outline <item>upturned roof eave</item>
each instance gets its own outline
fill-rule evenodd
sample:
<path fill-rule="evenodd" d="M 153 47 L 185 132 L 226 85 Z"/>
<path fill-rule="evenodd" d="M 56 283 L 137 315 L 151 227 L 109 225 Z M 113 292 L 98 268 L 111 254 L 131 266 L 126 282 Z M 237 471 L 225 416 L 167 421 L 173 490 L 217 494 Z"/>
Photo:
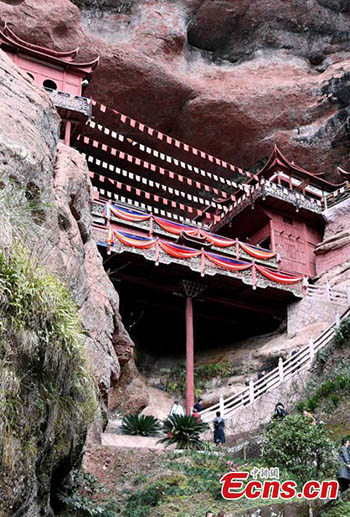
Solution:
<path fill-rule="evenodd" d="M 0 46 L 5 45 L 15 50 L 16 52 L 21 51 L 25 54 L 53 63 L 60 66 L 88 74 L 92 72 L 99 62 L 99 57 L 89 62 L 85 62 L 81 63 L 72 61 L 71 59 L 76 56 L 79 50 L 78 48 L 71 51 L 63 52 L 62 53 L 50 50 L 27 42 L 19 38 L 5 25 L 4 31 L 0 31 Z"/>

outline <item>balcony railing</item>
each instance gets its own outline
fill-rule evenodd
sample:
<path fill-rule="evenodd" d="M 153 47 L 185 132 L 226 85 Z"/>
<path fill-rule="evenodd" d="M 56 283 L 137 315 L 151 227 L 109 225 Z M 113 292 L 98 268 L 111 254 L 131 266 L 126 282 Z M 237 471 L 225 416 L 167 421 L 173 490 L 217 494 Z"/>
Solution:
<path fill-rule="evenodd" d="M 253 257 L 256 263 L 273 268 L 278 268 L 277 259 L 278 255 L 270 250 L 265 249 L 246 243 L 241 242 L 237 239 L 232 239 L 232 245 L 223 247 L 215 245 L 215 242 L 212 242 L 211 251 L 218 253 L 224 252 L 227 256 L 240 260 L 246 260 L 251 261 Z M 156 223 L 157 219 L 167 222 L 166 220 L 159 218 L 151 218 L 145 221 L 130 221 L 119 217 L 111 211 L 110 214 L 110 222 L 121 224 L 127 228 L 140 230 L 151 236 L 158 236 L 167 238 L 175 241 L 179 237 L 180 233 L 176 235 L 170 233 Z M 95 202 L 93 205 L 93 212 L 94 221 L 98 224 L 103 225 L 107 225 L 107 219 L 105 213 L 105 205 Z M 198 227 L 198 232 L 204 235 L 206 230 Z M 215 236 L 220 239 L 219 235 Z M 197 228 L 193 227 L 194 231 Z"/>
<path fill-rule="evenodd" d="M 254 260 L 246 261 L 238 260 L 203 249 L 197 249 L 177 244 L 172 241 L 139 232 L 133 233 L 110 222 L 107 228 L 103 226 L 94 225 L 94 235 L 98 245 L 107 248 L 107 252 L 119 254 L 128 253 L 140 255 L 156 264 L 175 264 L 187 267 L 192 271 L 202 276 L 208 276 L 221 275 L 236 279 L 250 286 L 254 289 L 271 287 L 280 290 L 289 291 L 298 297 L 303 297 L 303 277 L 294 277 L 258 264 Z"/>
<path fill-rule="evenodd" d="M 302 208 L 317 213 L 322 213 L 323 207 L 321 200 L 315 199 L 296 191 L 269 181 L 264 179 L 251 187 L 249 192 L 242 194 L 232 206 L 228 213 L 224 214 L 219 222 L 215 224 L 215 232 L 232 219 L 236 215 L 249 206 L 253 205 L 258 198 L 264 199 L 269 196 L 289 203 L 295 206 L 297 212 Z"/>
<path fill-rule="evenodd" d="M 83 97 L 69 94 L 59 91 L 55 90 L 47 89 L 47 91 L 56 108 L 64 109 L 80 113 L 86 116 L 86 117 L 90 117 L 92 113 L 92 108 L 90 99 Z"/>

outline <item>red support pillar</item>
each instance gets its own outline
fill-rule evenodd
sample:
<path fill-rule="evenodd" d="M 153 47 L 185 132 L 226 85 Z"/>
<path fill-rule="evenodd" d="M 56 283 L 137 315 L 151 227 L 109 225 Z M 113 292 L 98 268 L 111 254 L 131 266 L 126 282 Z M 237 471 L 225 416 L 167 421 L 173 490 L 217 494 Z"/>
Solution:
<path fill-rule="evenodd" d="M 68 146 L 70 145 L 71 129 L 71 121 L 69 120 L 68 119 L 65 123 L 65 128 L 64 143 Z"/>
<path fill-rule="evenodd" d="M 186 296 L 186 413 L 189 415 L 194 404 L 194 351 L 193 328 L 193 304 L 191 296 Z"/>

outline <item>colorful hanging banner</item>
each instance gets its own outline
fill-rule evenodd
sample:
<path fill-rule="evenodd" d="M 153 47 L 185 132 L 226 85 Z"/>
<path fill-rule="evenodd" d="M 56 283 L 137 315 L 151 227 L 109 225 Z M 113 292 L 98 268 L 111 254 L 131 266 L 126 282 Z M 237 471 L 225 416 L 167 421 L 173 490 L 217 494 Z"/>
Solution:
<path fill-rule="evenodd" d="M 211 262 L 217 266 L 232 272 L 245 270 L 251 268 L 253 264 L 241 261 L 240 261 L 219 255 L 208 252 L 204 252 L 207 259 Z"/>
<path fill-rule="evenodd" d="M 185 162 L 179 160 L 175 158 L 143 144 L 114 131 L 101 124 L 95 122 L 91 120 L 89 120 L 85 123 L 95 130 L 95 128 L 104 133 L 121 142 L 126 142 L 134 147 L 136 146 L 141 152 L 151 155 L 164 162 L 173 164 L 182 168 L 184 168 L 199 175 L 213 179 L 214 174 Z M 225 184 L 230 187 L 242 190 L 249 192 L 249 186 L 245 184 L 235 182 L 234 180 L 225 178 L 221 176 L 217 176 L 220 183 Z M 200 188 L 203 188 L 208 191 L 213 189 L 213 187 L 202 183 Z M 223 197 L 230 197 L 230 195 L 224 191 L 220 191 Z M 178 175 L 179 181 L 184 181 L 183 176 Z M 80 134 L 77 139 L 80 140 Z M 167 169 L 162 169 L 163 171 L 167 171 Z"/>
<path fill-rule="evenodd" d="M 177 258 L 187 259 L 197 257 L 201 255 L 202 251 L 171 243 L 163 240 L 159 240 L 159 244 L 161 249 L 172 257 Z"/>
<path fill-rule="evenodd" d="M 206 237 L 207 241 L 214 244 L 215 246 L 220 247 L 227 247 L 235 245 L 236 241 L 236 240 L 231 239 L 208 232 L 201 230 L 201 233 Z"/>
<path fill-rule="evenodd" d="M 241 249 L 251 256 L 255 258 L 263 260 L 267 260 L 276 257 L 277 253 L 276 252 L 257 247 L 257 246 L 239 242 Z"/>
<path fill-rule="evenodd" d="M 198 232 L 198 229 L 193 227 L 174 222 L 158 217 L 154 217 L 154 221 L 165 231 L 172 234 L 179 235 L 184 231 L 187 233 L 194 235 Z"/>
<path fill-rule="evenodd" d="M 107 107 L 108 110 L 114 113 L 123 124 L 127 124 L 141 132 L 144 132 L 153 137 L 170 145 L 174 146 L 201 158 L 224 168 L 240 174 L 245 175 L 249 178 L 253 177 L 254 179 L 258 181 L 258 176 L 248 171 L 244 171 L 240 168 L 232 164 L 227 163 L 227 162 L 198 149 L 150 127 L 138 121 L 119 112 L 118 110 Z M 92 106 L 99 106 L 100 111 L 104 113 L 106 111 L 106 106 L 99 103 L 96 100 L 92 99 Z"/>
<path fill-rule="evenodd" d="M 254 286 L 256 282 L 255 271 L 272 281 L 280 284 L 291 285 L 304 281 L 304 276 L 295 276 L 284 273 L 274 271 L 268 268 L 255 264 L 234 259 L 202 250 L 198 250 L 166 241 L 158 238 L 152 238 L 119 230 L 109 230 L 106 235 L 106 239 L 109 246 L 112 246 L 115 238 L 124 245 L 130 247 L 140 249 L 148 249 L 156 246 L 156 250 L 160 249 L 172 257 L 179 259 L 188 259 L 200 257 L 203 263 L 202 269 L 205 273 L 204 257 L 216 266 L 231 272 L 243 271 L 252 268 L 252 275 Z M 158 242 L 159 248 L 157 246 Z"/>
<path fill-rule="evenodd" d="M 127 246 L 136 248 L 141 249 L 147 249 L 153 247 L 155 244 L 157 239 L 142 236 L 125 232 L 114 230 L 114 236 L 123 244 Z"/>
<path fill-rule="evenodd" d="M 109 219 L 112 214 L 115 216 L 123 220 L 134 222 L 139 222 L 149 220 L 151 217 L 151 215 L 129 209 L 109 203 L 105 203 L 105 216 Z"/>
<path fill-rule="evenodd" d="M 202 205 L 211 206 L 214 208 L 222 208 L 221 203 L 230 198 L 235 201 L 236 197 L 232 194 L 228 194 L 224 191 L 220 191 L 217 189 L 178 174 L 147 161 L 138 158 L 112 147 L 107 146 L 96 140 L 93 140 L 86 136 L 78 135 L 77 140 L 88 146 L 100 149 L 104 152 L 120 159 L 144 168 L 151 171 L 156 172 L 162 175 L 166 174 L 171 180 L 175 179 L 182 184 L 185 182 L 189 185 L 196 183 L 197 190 L 195 194 L 191 194 L 183 190 L 177 189 L 174 187 L 169 187 L 163 183 L 158 183 L 150 179 L 146 176 L 142 176 L 119 168 L 112 164 L 90 155 L 87 155 L 88 162 L 93 162 L 97 165 L 128 177 L 141 181 L 145 184 L 152 186 L 156 185 L 158 189 L 161 188 L 166 191 L 177 191 L 177 195 L 185 197 L 193 203 L 195 197 Z M 220 193 L 223 197 L 218 204 L 212 199 L 209 200 L 201 197 L 198 193 L 198 191 L 213 191 L 216 196 Z"/>
<path fill-rule="evenodd" d="M 304 277 L 302 276 L 293 276 L 288 274 L 277 272 L 263 266 L 257 265 L 256 263 L 256 270 L 261 274 L 270 280 L 271 280 L 278 283 L 287 285 L 291 285 L 302 281 Z"/>

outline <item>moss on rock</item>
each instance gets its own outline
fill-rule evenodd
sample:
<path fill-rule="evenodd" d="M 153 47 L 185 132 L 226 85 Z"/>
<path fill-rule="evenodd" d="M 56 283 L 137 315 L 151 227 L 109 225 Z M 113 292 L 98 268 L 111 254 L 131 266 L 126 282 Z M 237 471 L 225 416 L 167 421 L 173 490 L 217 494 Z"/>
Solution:
<path fill-rule="evenodd" d="M 2 480 L 0 487 L 0 515 L 27 515 L 28 508 L 38 508 L 38 514 L 46 515 L 52 497 L 54 503 L 56 491 L 75 463 L 79 462 L 88 424 L 93 419 L 96 408 L 96 401 L 92 378 L 87 369 L 81 337 L 82 331 L 76 308 L 66 287 L 52 275 L 47 273 L 33 262 L 28 253 L 17 247 L 8 256 L 0 252 L 0 461 Z"/>

